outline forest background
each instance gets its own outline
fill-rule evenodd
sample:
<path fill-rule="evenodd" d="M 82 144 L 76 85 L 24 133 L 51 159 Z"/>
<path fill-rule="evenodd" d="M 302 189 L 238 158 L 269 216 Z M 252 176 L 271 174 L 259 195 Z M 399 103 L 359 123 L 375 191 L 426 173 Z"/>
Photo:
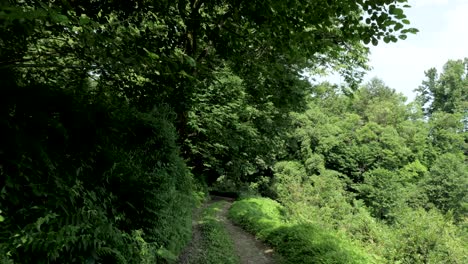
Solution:
<path fill-rule="evenodd" d="M 413 102 L 405 103 L 405 98 L 376 78 L 363 86 L 360 81 L 368 67 L 368 44 L 396 42 L 416 32 L 404 14 L 406 0 L 241 1 L 200 0 L 184 1 L 43 1 L 2 1 L 0 12 L 0 175 L 0 260 L 5 263 L 161 263 L 173 261 L 190 238 L 193 206 L 201 202 L 209 189 L 240 192 L 244 195 L 261 195 L 278 201 L 285 209 L 284 213 L 291 222 L 316 224 L 347 240 L 353 248 L 367 252 L 373 263 L 467 263 L 468 111 L 468 59 L 449 60 L 441 72 L 429 68 Z M 340 73 L 349 85 L 311 84 L 303 75 L 316 76 L 328 70 Z"/>

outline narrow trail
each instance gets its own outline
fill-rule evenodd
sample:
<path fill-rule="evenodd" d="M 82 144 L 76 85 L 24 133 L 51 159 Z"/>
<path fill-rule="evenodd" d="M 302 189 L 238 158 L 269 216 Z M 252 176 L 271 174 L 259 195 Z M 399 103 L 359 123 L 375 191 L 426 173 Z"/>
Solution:
<path fill-rule="evenodd" d="M 241 264 L 271 264 L 275 263 L 273 255 L 274 251 L 270 248 L 257 239 L 252 235 L 248 233 L 241 228 L 233 224 L 227 217 L 229 208 L 232 204 L 232 201 L 226 205 L 220 213 L 220 219 L 224 224 L 226 229 L 234 242 L 236 252 L 240 258 Z"/>
<path fill-rule="evenodd" d="M 198 252 L 202 250 L 199 246 L 201 238 L 201 233 L 198 225 L 198 221 L 200 214 L 203 210 L 205 208 L 214 202 L 224 200 L 228 202 L 219 213 L 218 217 L 220 222 L 222 222 L 225 228 L 234 242 L 235 251 L 240 258 L 240 264 L 275 264 L 277 256 L 275 256 L 273 249 L 267 246 L 257 239 L 252 235 L 248 233 L 238 226 L 234 225 L 228 218 L 228 211 L 232 204 L 233 199 L 219 196 L 212 196 L 212 199 L 206 203 L 202 208 L 198 209 L 194 216 L 193 225 L 193 239 L 181 255 L 178 261 L 179 264 L 197 264 L 192 262 L 191 263 L 191 258 Z"/>
<path fill-rule="evenodd" d="M 204 209 L 214 202 L 213 200 L 209 200 L 203 204 L 200 208 L 197 208 L 194 212 L 192 219 L 192 239 L 187 246 L 180 255 L 177 261 L 178 264 L 192 264 L 191 259 L 201 250 L 200 245 L 201 237 L 201 233 L 199 225 L 199 221 L 202 213 Z"/>

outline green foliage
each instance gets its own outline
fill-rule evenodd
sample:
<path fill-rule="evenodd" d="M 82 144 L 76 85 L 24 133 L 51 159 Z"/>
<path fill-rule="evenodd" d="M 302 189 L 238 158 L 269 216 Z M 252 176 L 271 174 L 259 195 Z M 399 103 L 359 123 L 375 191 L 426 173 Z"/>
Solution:
<path fill-rule="evenodd" d="M 425 72 L 426 78 L 422 83 L 422 85 L 415 90 L 418 94 L 417 98 L 424 107 L 425 112 L 429 116 L 436 112 L 457 113 L 463 113 L 465 120 L 468 107 L 468 67 L 468 57 L 463 60 L 450 60 L 444 65 L 442 73 L 439 74 L 435 68 L 431 68 Z"/>
<path fill-rule="evenodd" d="M 218 177 L 223 177 L 219 182 L 224 180 L 226 187 L 231 191 L 237 188 L 236 183 L 246 181 L 247 177 L 260 170 L 270 167 L 275 159 L 275 151 L 279 150 L 282 140 L 278 137 L 282 128 L 273 126 L 280 124 L 277 122 L 268 124 L 268 120 L 277 115 L 273 105 L 261 106 L 252 105 L 249 101 L 254 100 L 247 92 L 244 84 L 240 78 L 234 74 L 227 66 L 214 73 L 215 80 L 197 88 L 192 98 L 192 107 L 188 113 L 188 129 L 190 133 L 185 141 L 186 145 L 190 150 L 189 163 L 194 166 L 193 170 L 199 177 L 203 176 L 209 184 L 215 183 Z M 271 131 L 267 133 L 262 131 L 271 126 Z"/>
<path fill-rule="evenodd" d="M 383 81 L 374 77 L 364 87 L 360 89 L 353 95 L 354 97 L 352 107 L 356 112 L 367 121 L 376 123 L 383 126 L 393 125 L 394 126 L 400 123 L 406 119 L 408 114 L 404 103 L 406 99 L 401 94 L 397 94 L 395 90 L 385 85 Z"/>
<path fill-rule="evenodd" d="M 453 114 L 444 112 L 436 112 L 431 115 L 429 122 L 430 131 L 429 138 L 431 142 L 432 147 L 434 148 L 434 152 L 439 154 L 446 153 L 457 153 L 462 152 L 466 153 L 468 149 L 467 140 L 468 131 L 464 131 L 463 117 L 463 113 L 457 113 Z M 437 157 L 431 157 L 434 159 Z"/>
<path fill-rule="evenodd" d="M 285 263 L 373 263 L 372 258 L 361 249 L 350 242 L 340 238 L 331 232 L 324 231 L 321 227 L 308 224 L 298 224 L 300 225 L 285 226 L 279 227 L 269 234 L 267 241 L 286 259 Z"/>
<path fill-rule="evenodd" d="M 340 93 L 340 88 L 325 84 L 317 86 L 306 111 L 291 114 L 293 126 L 287 140 L 288 152 L 285 159 L 276 163 L 274 174 L 268 182 L 271 186 L 267 193 L 282 203 L 290 221 L 325 227 L 363 247 L 374 256 L 376 261 L 386 263 L 460 263 L 466 262 L 466 233 L 462 232 L 466 219 L 466 156 L 466 137 L 463 126 L 463 115 L 440 112 L 435 112 L 428 121 L 417 111 L 418 104 L 405 105 L 403 97 L 384 85 L 381 81 L 374 81 L 358 90 L 352 96 Z M 441 240 L 436 240 L 436 234 L 440 234 Z M 423 223 L 415 224 L 420 218 Z M 452 216 L 456 224 L 452 224 Z"/>
<path fill-rule="evenodd" d="M 95 95 L 91 88 L 80 89 L 72 85 L 67 89 L 36 84 L 31 81 L 30 85 L 25 86 L 12 82 L 1 91 L 9 97 L 2 97 L 2 131 L 6 131 L 2 143 L 2 154 L 7 158 L 2 160 L 2 176 L 5 180 L 0 197 L 0 205 L 5 215 L 4 228 L 0 234 L 0 246 L 14 262 L 79 263 L 89 261 L 123 263 L 139 263 L 146 258 L 163 260 L 165 255 L 151 256 L 140 255 L 142 245 L 133 234 L 134 230 L 142 230 L 145 243 L 155 248 L 163 248 L 177 254 L 189 238 L 192 201 L 191 176 L 179 155 L 175 140 L 175 130 L 171 123 L 169 110 L 162 107 L 148 113 L 139 112 L 120 100 L 103 95 Z M 4 76 L 7 81 L 14 76 Z"/>
<path fill-rule="evenodd" d="M 302 241 L 303 234 L 314 234 L 316 225 L 331 231 L 341 239 L 350 240 L 372 254 L 372 259 L 378 263 L 464 263 L 466 256 L 466 248 L 463 243 L 466 239 L 459 228 L 453 224 L 450 215 L 446 216 L 436 210 L 426 211 L 419 206 L 427 206 L 428 202 L 420 183 L 426 176 L 427 169 L 419 162 L 409 164 L 399 171 L 393 172 L 382 169 L 377 169 L 365 174 L 365 181 L 358 188 L 368 207 L 362 206 L 360 202 L 352 199 L 352 195 L 343 188 L 345 184 L 338 174 L 325 170 L 321 176 L 310 176 L 309 180 L 297 182 L 301 166 L 296 162 L 281 162 L 278 176 L 283 181 L 275 181 L 275 190 L 283 190 L 277 194 L 277 199 L 283 203 L 285 207 L 281 209 L 282 213 L 273 218 L 291 224 L 297 223 L 302 227 L 296 230 L 285 228 L 275 233 L 278 223 L 265 216 L 263 207 L 268 208 L 281 205 L 273 202 L 263 202 L 263 200 L 250 199 L 238 209 L 233 206 L 232 210 L 237 210 L 238 220 L 234 219 L 250 230 L 271 243 L 269 235 L 274 232 L 274 240 L 286 236 L 289 245 L 293 245 L 296 238 Z M 304 261 L 307 257 L 298 253 L 293 253 L 294 262 Z M 305 175 L 301 175 L 298 179 L 304 179 Z M 386 219 L 385 223 L 377 219 Z M 369 211 L 374 214 L 375 218 L 370 215 Z M 280 250 L 282 254 L 290 254 Z M 314 236 L 314 242 L 318 241 Z"/>
<path fill-rule="evenodd" d="M 406 0 L 284 1 L 64 1 L 3 1 L 0 7 L 0 172 L 0 201 L 1 215 L 0 250 L 2 261 L 58 263 L 171 263 L 190 236 L 190 218 L 195 196 L 200 204 L 207 189 L 204 181 L 212 183 L 221 175 L 226 187 L 237 188 L 262 179 L 258 189 L 278 198 L 288 207 L 284 210 L 305 220 L 316 212 L 334 228 L 341 228 L 348 219 L 357 219 L 358 224 L 349 223 L 346 230 L 361 230 L 356 237 L 363 241 L 377 240 L 375 233 L 379 227 L 349 193 L 355 184 L 364 182 L 367 174 L 379 168 L 396 171 L 419 159 L 426 168 L 443 152 L 466 149 L 457 145 L 465 140 L 454 127 L 447 128 L 443 117 L 430 120 L 430 143 L 426 145 L 426 124 L 406 122 L 411 116 L 402 104 L 402 98 L 376 80 L 350 98 L 330 86 L 315 90 L 303 77 L 303 71 L 317 73 L 331 68 L 341 73 L 354 89 L 367 66 L 367 49 L 362 43 L 394 42 L 418 31 L 407 26 L 409 22 L 404 14 Z M 308 224 L 286 225 L 280 221 L 277 231 L 266 232 L 277 245 L 284 245 L 289 237 L 296 237 L 295 243 L 308 248 L 309 261 L 360 262 L 360 253 L 337 237 Z M 464 93 L 456 74 L 461 72 L 458 66 L 441 78 L 441 87 L 454 80 L 452 99 Z M 409 169 L 403 175 L 416 187 L 419 177 Z M 301 258 L 293 248 L 285 246 L 285 254 L 295 261 Z M 267 231 L 275 222 L 261 221 Z M 198 180 L 194 189 L 190 169 Z M 436 166 L 430 173 L 439 178 Z M 282 156 L 288 161 L 275 164 Z M 460 109 L 458 101 L 452 107 Z M 460 117 L 457 113 L 449 121 Z"/>
<path fill-rule="evenodd" d="M 200 221 L 201 237 L 200 247 L 194 259 L 190 260 L 190 263 L 209 264 L 225 263 L 230 264 L 239 263 L 239 259 L 234 250 L 234 243 L 225 229 L 225 228 L 220 217 L 220 211 L 226 206 L 226 202 L 216 202 L 204 209 L 202 217 Z"/>
<path fill-rule="evenodd" d="M 272 181 L 274 197 L 283 204 L 291 215 L 299 221 L 309 222 L 312 216 L 329 221 L 329 226 L 335 226 L 345 216 L 351 213 L 353 209 L 349 203 L 350 195 L 345 191 L 343 181 L 338 177 L 343 176 L 336 172 L 327 170 L 322 172 L 321 176 L 309 176 L 298 162 L 279 162 L 274 176 Z"/>
<path fill-rule="evenodd" d="M 403 210 L 398 215 L 395 227 L 398 239 L 393 246 L 396 250 L 388 255 L 389 260 L 397 260 L 403 263 L 466 263 L 468 260 L 468 250 L 466 247 L 466 236 L 463 240 L 459 235 L 461 230 L 454 225 L 449 217 L 443 215 L 435 210 L 426 211 L 422 208 L 415 210 Z"/>
<path fill-rule="evenodd" d="M 307 180 L 306 175 L 307 175 L 303 166 L 298 162 L 283 161 L 279 162 L 275 165 L 275 172 L 274 177 L 272 180 L 272 188 L 274 192 L 274 196 L 279 198 L 283 202 L 294 202 L 298 200 L 298 195 L 302 195 L 303 192 L 302 183 Z M 285 200 L 288 199 L 288 201 Z"/>
<path fill-rule="evenodd" d="M 265 239 L 267 234 L 273 230 L 273 229 L 286 223 L 284 218 L 285 214 L 284 208 L 277 202 L 267 198 L 253 197 L 234 202 L 229 211 L 229 217 L 236 223 L 240 225 L 248 231 L 253 233 L 261 239 Z"/>
<path fill-rule="evenodd" d="M 190 235 L 191 187 L 190 175 L 177 152 L 174 129 L 168 118 L 170 113 L 164 108 L 156 109 L 150 113 L 141 113 L 130 108 L 125 103 L 113 102 L 106 98 L 87 99 L 85 92 L 75 98 L 66 91 L 37 87 L 33 90 L 17 87 L 18 97 L 12 97 L 4 106 L 16 111 L 6 117 L 3 129 L 7 132 L 7 139 L 3 145 L 5 153 L 10 158 L 3 165 L 6 181 L 1 197 L 1 204 L 8 216 L 5 222 L 7 232 L 2 232 L 2 248 L 18 262 L 29 262 L 41 259 L 46 262 L 83 262 L 89 260 L 129 263 L 139 263 L 145 259 L 164 259 L 180 250 Z M 148 243 L 140 244 L 131 236 L 132 230 L 144 229 L 144 237 Z M 33 123 L 27 121 L 31 116 L 42 118 Z M 144 255 L 142 245 L 151 245 Z M 29 157 L 21 153 L 31 153 Z"/>
<path fill-rule="evenodd" d="M 230 210 L 229 215 L 231 219 L 259 237 L 261 239 L 273 246 L 278 253 L 283 257 L 285 263 L 373 263 L 372 258 L 368 255 L 360 248 L 351 242 L 338 236 L 333 232 L 316 225 L 310 224 L 288 223 L 284 213 L 284 208 L 279 204 L 269 199 L 263 198 L 249 198 L 234 203 Z"/>
<path fill-rule="evenodd" d="M 468 195 L 467 191 L 468 187 L 468 167 L 463 157 L 464 156 L 447 153 L 437 158 L 429 171 L 426 178 L 423 178 L 422 185 L 430 202 L 443 212 L 451 211 L 458 219 L 465 217 L 468 213 Z"/>
<path fill-rule="evenodd" d="M 404 195 L 402 195 L 403 191 L 403 185 L 398 174 L 384 169 L 379 168 L 369 172 L 364 175 L 364 180 L 363 184 L 359 185 L 357 189 L 359 190 L 364 201 L 369 208 L 373 216 L 382 219 L 389 219 L 393 209 L 403 203 Z"/>
<path fill-rule="evenodd" d="M 417 158 L 424 159 L 424 150 L 426 143 L 427 131 L 420 127 L 406 121 L 409 117 L 408 109 L 404 104 L 404 98 L 378 80 L 373 80 L 370 84 L 360 89 L 351 97 L 339 93 L 338 88 L 324 85 L 318 86 L 319 92 L 323 89 L 327 89 L 330 97 L 320 98 L 324 95 L 317 94 L 310 100 L 308 108 L 304 113 L 292 113 L 294 128 L 290 135 L 288 143 L 290 158 L 301 160 L 310 174 L 319 174 L 326 169 L 332 169 L 345 175 L 355 182 L 362 182 L 364 173 L 376 168 L 384 168 L 390 170 L 395 170 Z M 380 107 L 387 104 L 387 110 Z M 419 144 L 406 144 L 415 142 Z"/>
<path fill-rule="evenodd" d="M 203 181 L 198 179 L 199 180 L 195 179 L 194 178 L 193 187 L 195 202 L 195 206 L 198 207 L 199 207 L 209 198 L 208 193 L 208 188 L 207 184 Z"/>

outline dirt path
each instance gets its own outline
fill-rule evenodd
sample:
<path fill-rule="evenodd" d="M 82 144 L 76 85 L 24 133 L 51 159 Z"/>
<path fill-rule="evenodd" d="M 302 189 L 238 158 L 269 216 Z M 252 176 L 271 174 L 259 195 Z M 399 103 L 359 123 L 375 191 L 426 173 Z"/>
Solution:
<path fill-rule="evenodd" d="M 222 211 L 219 212 L 219 219 L 223 224 L 234 242 L 235 250 L 240 259 L 240 264 L 272 264 L 276 263 L 274 260 L 275 258 L 273 250 L 259 241 L 252 235 L 248 233 L 241 228 L 233 224 L 227 217 L 229 208 L 232 205 L 233 199 L 224 197 L 212 196 L 212 199 L 208 202 L 194 214 L 194 219 L 192 223 L 193 227 L 193 235 L 192 240 L 190 243 L 180 256 L 178 262 L 180 264 L 187 264 L 192 263 L 190 259 L 200 251 L 201 232 L 198 224 L 200 213 L 205 208 L 214 202 L 221 200 L 225 200 L 227 202 Z"/>
<path fill-rule="evenodd" d="M 241 228 L 235 225 L 227 218 L 228 210 L 232 204 L 230 201 L 223 209 L 220 213 L 220 219 L 224 224 L 227 230 L 234 242 L 236 253 L 240 256 L 241 264 L 271 264 L 275 263 L 272 249 L 268 247 L 260 241 L 259 241 L 252 235 L 248 233 Z"/>
<path fill-rule="evenodd" d="M 191 260 L 192 257 L 197 255 L 198 251 L 200 251 L 201 250 L 200 245 L 201 237 L 201 233 L 199 225 L 199 221 L 202 213 L 204 209 L 212 203 L 213 203 L 213 200 L 209 200 L 208 202 L 204 203 L 204 205 L 194 211 L 192 219 L 192 239 L 187 246 L 180 255 L 177 261 L 178 264 L 188 264 L 192 263 Z"/>

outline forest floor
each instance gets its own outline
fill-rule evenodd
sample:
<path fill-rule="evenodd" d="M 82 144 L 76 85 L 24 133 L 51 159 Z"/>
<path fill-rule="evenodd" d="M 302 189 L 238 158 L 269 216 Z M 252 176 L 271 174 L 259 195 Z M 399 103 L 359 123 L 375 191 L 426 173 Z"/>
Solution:
<path fill-rule="evenodd" d="M 228 218 L 228 211 L 231 206 L 234 199 L 225 197 L 215 196 L 211 196 L 211 200 L 207 202 L 195 212 L 193 223 L 193 233 L 192 240 L 180 256 L 178 262 L 180 264 L 201 264 L 192 261 L 195 255 L 203 251 L 200 243 L 202 236 L 199 225 L 199 221 L 201 213 L 206 207 L 215 202 L 222 200 L 228 201 L 218 213 L 217 218 L 223 225 L 232 240 L 233 240 L 235 252 L 239 257 L 241 264 L 273 264 L 277 262 L 278 256 L 274 253 L 273 249 L 269 247 L 244 230 L 240 227 L 232 223 Z"/>

